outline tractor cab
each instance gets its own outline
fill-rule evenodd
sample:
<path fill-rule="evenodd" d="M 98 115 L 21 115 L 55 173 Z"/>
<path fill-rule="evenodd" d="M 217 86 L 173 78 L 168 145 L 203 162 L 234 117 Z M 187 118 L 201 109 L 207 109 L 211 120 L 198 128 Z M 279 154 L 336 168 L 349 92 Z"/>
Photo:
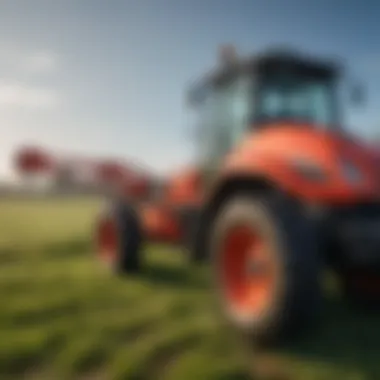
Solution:
<path fill-rule="evenodd" d="M 189 92 L 189 102 L 197 117 L 197 137 L 198 155 L 201 165 L 207 167 L 217 166 L 223 158 L 248 132 L 252 133 L 271 126 L 285 124 L 299 125 L 300 128 L 304 127 L 333 130 L 339 129 L 342 123 L 337 91 L 341 69 L 333 63 L 315 60 L 295 52 L 282 50 L 270 51 L 250 59 L 242 60 L 238 59 L 233 49 L 229 48 L 221 52 L 221 66 L 213 73 L 194 86 Z M 356 92 L 357 101 L 361 101 L 359 87 Z"/>

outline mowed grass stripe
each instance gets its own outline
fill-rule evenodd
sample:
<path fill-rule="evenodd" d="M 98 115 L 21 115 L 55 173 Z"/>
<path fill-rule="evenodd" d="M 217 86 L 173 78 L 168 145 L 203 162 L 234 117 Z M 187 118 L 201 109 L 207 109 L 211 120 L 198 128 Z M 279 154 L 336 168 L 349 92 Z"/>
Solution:
<path fill-rule="evenodd" d="M 254 352 L 246 351 L 239 338 L 227 328 L 214 308 L 214 298 L 210 290 L 208 268 L 188 268 L 178 249 L 159 246 L 147 245 L 144 249 L 148 266 L 142 275 L 130 277 L 113 276 L 95 260 L 91 240 L 95 217 L 100 204 L 97 199 L 71 199 L 0 201 L 0 297 L 2 304 L 0 311 L 0 379 L 58 379 L 109 380 L 117 379 L 210 380 L 246 380 L 259 357 Z M 285 367 L 292 380 L 354 379 L 359 380 L 380 378 L 379 356 L 376 351 L 380 337 L 379 317 L 352 316 L 340 302 L 327 303 L 322 329 L 315 330 L 313 337 L 274 356 L 289 363 Z"/>

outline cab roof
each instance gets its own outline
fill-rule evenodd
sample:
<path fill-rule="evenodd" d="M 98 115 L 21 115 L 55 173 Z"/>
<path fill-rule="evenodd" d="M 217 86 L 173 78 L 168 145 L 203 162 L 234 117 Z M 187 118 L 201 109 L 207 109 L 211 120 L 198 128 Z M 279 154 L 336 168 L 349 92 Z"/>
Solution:
<path fill-rule="evenodd" d="M 282 70 L 287 67 L 298 72 L 303 72 L 308 75 L 323 78 L 329 78 L 340 77 L 342 70 L 342 66 L 335 61 L 319 59 L 308 54 L 302 53 L 292 48 L 273 48 L 246 58 L 235 57 L 227 62 L 223 62 L 191 86 L 189 93 L 190 97 L 192 93 L 201 91 L 202 88 L 217 85 L 226 81 L 239 74 L 261 72 L 261 73 L 273 71 Z"/>

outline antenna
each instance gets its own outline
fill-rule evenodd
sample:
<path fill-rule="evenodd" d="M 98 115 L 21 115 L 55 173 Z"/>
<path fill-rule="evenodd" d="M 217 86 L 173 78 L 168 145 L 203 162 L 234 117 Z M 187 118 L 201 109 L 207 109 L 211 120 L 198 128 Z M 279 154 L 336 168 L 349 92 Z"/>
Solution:
<path fill-rule="evenodd" d="M 238 57 L 235 45 L 231 44 L 224 44 L 219 47 L 218 51 L 218 55 L 219 61 L 222 65 L 223 66 L 230 66 L 236 64 L 238 61 Z"/>

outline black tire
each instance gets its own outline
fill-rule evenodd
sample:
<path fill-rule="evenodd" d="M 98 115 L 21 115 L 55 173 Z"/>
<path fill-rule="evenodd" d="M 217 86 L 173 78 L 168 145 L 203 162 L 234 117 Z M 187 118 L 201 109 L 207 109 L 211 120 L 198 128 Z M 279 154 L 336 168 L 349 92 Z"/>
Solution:
<path fill-rule="evenodd" d="M 318 315 L 320 304 L 321 294 L 319 280 L 321 265 L 315 228 L 303 215 L 298 207 L 285 199 L 259 199 L 243 193 L 228 199 L 216 217 L 212 229 L 210 246 L 211 262 L 214 274 L 215 288 L 222 311 L 228 322 L 250 339 L 251 343 L 258 346 L 288 343 L 306 329 Z M 271 247 L 271 257 L 279 264 L 274 289 L 268 307 L 259 315 L 251 315 L 243 321 L 229 311 L 229 303 L 221 289 L 220 269 L 223 243 L 227 231 L 238 223 L 242 223 L 261 232 Z"/>
<path fill-rule="evenodd" d="M 380 312 L 380 269 L 377 265 L 370 267 L 355 267 L 347 268 L 340 273 L 343 295 L 349 306 L 355 309 L 359 309 L 362 311 L 373 311 Z M 362 280 L 364 279 L 366 283 L 358 283 L 357 275 L 359 274 Z"/>
<path fill-rule="evenodd" d="M 191 265 L 195 265 L 200 264 L 204 262 L 204 258 L 199 252 L 199 248 L 198 240 L 200 237 L 199 231 L 200 227 L 201 219 L 200 211 L 195 209 L 188 209 L 180 212 L 180 221 L 183 231 L 183 235 L 182 246 L 186 261 Z"/>
<path fill-rule="evenodd" d="M 100 254 L 101 249 L 99 237 L 102 222 L 106 220 L 110 220 L 113 222 L 117 237 L 118 242 L 112 259 L 108 263 L 114 273 L 137 273 L 141 271 L 143 265 L 142 260 L 142 252 L 141 248 L 142 244 L 143 236 L 137 212 L 131 205 L 121 201 L 110 201 L 105 207 L 99 216 L 96 231 L 96 238 L 97 250 Z"/>

